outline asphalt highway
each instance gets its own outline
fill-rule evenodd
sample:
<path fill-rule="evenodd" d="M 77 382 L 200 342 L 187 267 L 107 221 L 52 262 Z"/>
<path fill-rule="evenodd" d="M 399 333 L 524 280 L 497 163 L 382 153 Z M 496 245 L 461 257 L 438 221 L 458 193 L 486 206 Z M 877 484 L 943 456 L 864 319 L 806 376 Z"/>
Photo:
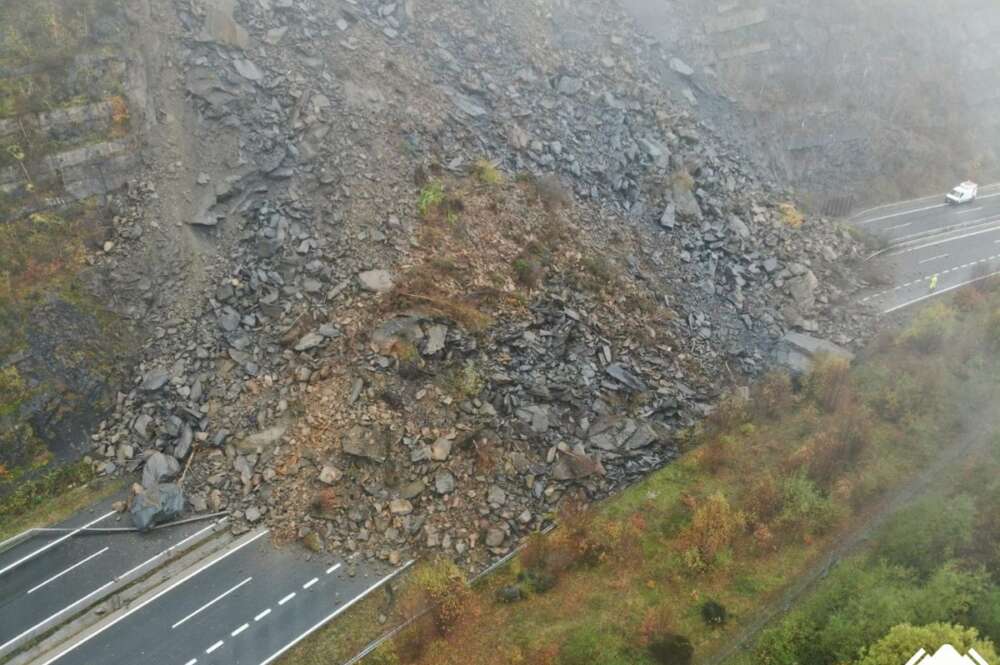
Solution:
<path fill-rule="evenodd" d="M 88 534 L 84 532 L 66 538 L 66 534 L 42 535 L 28 539 L 0 554 L 0 649 L 34 627 L 51 618 L 70 617 L 120 577 L 172 546 L 176 545 L 208 526 L 209 522 L 185 524 L 148 533 Z M 129 519 L 119 522 L 120 515 L 111 510 L 109 499 L 59 525 L 74 528 L 89 525 L 96 528 L 130 526 Z"/>
<path fill-rule="evenodd" d="M 308 633 L 329 621 L 354 600 L 377 588 L 393 574 L 387 571 L 371 576 L 349 574 L 348 566 L 318 556 L 308 561 L 299 548 L 283 550 L 272 546 L 265 530 L 249 535 L 175 580 L 151 597 L 138 602 L 114 620 L 39 665 L 107 665 L 146 662 L 162 665 L 270 665 Z"/>
<path fill-rule="evenodd" d="M 943 203 L 944 192 L 940 197 L 916 200 L 869 210 L 855 216 L 852 221 L 856 226 L 888 240 L 892 247 L 875 260 L 886 265 L 892 285 L 873 289 L 862 298 L 888 314 L 965 286 L 987 276 L 1000 273 L 1000 186 L 980 187 L 978 200 L 959 206 L 951 206 Z M 931 289 L 935 275 L 937 279 L 936 288 Z"/>

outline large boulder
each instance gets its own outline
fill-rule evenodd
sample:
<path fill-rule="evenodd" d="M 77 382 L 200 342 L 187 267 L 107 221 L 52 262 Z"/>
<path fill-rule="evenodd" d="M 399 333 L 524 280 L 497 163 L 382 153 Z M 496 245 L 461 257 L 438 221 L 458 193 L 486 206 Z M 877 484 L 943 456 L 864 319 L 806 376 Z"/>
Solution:
<path fill-rule="evenodd" d="M 156 525 L 171 521 L 182 514 L 185 502 L 182 490 L 177 484 L 156 484 L 150 487 L 145 487 L 138 490 L 133 497 L 129 510 L 134 526 L 141 531 L 145 531 Z"/>
<path fill-rule="evenodd" d="M 160 452 L 156 452 L 147 459 L 143 470 L 142 483 L 144 487 L 149 488 L 154 486 L 161 482 L 173 480 L 180 473 L 180 465 L 177 459 L 169 455 Z"/>
<path fill-rule="evenodd" d="M 855 355 L 848 350 L 830 341 L 791 331 L 780 340 L 774 352 L 775 360 L 780 364 L 788 368 L 793 375 L 801 375 L 807 373 L 811 370 L 814 359 L 821 355 L 827 355 L 842 358 L 851 362 Z"/>

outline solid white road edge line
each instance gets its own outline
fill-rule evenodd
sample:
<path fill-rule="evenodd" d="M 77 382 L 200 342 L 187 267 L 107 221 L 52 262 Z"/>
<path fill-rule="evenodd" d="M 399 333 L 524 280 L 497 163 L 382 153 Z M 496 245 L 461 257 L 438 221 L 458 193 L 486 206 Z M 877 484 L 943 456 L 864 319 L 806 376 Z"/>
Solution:
<path fill-rule="evenodd" d="M 96 557 L 106 552 L 111 546 L 107 546 L 102 549 L 88 556 L 57 574 L 51 577 L 32 588 L 27 591 L 28 595 L 43 587 Z"/>
<path fill-rule="evenodd" d="M 254 535 L 245 538 L 243 542 L 209 561 L 146 600 L 142 601 L 126 612 L 80 640 L 71 645 L 40 665 L 49 665 L 68 653 L 74 650 L 124 619 L 136 612 L 210 567 L 223 560 L 244 547 L 254 542 L 268 533 L 269 529 L 265 529 Z"/>
<path fill-rule="evenodd" d="M 995 226 L 977 230 L 961 235 L 952 237 L 944 238 L 913 247 L 904 249 L 887 254 L 887 256 L 898 256 L 920 250 L 926 248 L 960 240 L 970 237 L 1000 230 L 1000 226 Z"/>
<path fill-rule="evenodd" d="M 41 622 L 27 629 L 20 634 L 12 638 L 5 643 L 0 645 L 0 652 L 11 644 L 13 644 L 33 631 L 64 613 L 79 605 L 100 592 L 114 584 L 114 581 L 110 581 L 94 590 L 77 600 L 54 613 Z"/>
<path fill-rule="evenodd" d="M 81 531 L 115 514 L 118 511 L 110 511 L 102 516 L 84 525 L 65 535 L 30 553 L 0 570 L 0 576 L 44 552 L 54 547 L 77 534 Z"/>
<path fill-rule="evenodd" d="M 269 665 L 286 652 L 307 637 L 352 606 L 370 593 L 407 569 L 416 561 L 410 560 L 401 567 L 379 580 L 326 617 L 314 625 L 266 659 L 261 661 L 260 665 Z"/>
<path fill-rule="evenodd" d="M 897 206 L 941 199 L 944 193 L 929 195 L 913 199 L 878 205 L 858 212 L 852 217 L 860 217 L 869 213 L 888 208 Z M 980 192 L 1000 187 L 1000 183 L 993 183 L 986 185 L 981 185 L 979 188 Z M 985 196 L 980 196 L 977 198 L 985 198 Z"/>
<path fill-rule="evenodd" d="M 983 280 L 1000 275 L 1000 271 L 996 271 L 980 277 L 945 288 L 893 307 L 882 312 L 888 314 L 928 299 Z"/>
<path fill-rule="evenodd" d="M 948 203 L 939 203 L 939 204 L 901 211 L 869 219 L 861 220 L 856 222 L 859 226 L 883 220 L 930 210 L 949 207 Z M 1000 193 L 993 194 L 981 195 L 977 197 L 976 201 L 997 197 Z M 854 218 L 864 214 L 865 213 L 861 213 Z M 892 205 L 899 205 L 897 204 L 889 204 Z"/>
<path fill-rule="evenodd" d="M 213 605 L 251 581 L 253 577 L 248 577 L 228 590 L 208 602 L 172 625 L 170 629 L 174 629 Z"/>

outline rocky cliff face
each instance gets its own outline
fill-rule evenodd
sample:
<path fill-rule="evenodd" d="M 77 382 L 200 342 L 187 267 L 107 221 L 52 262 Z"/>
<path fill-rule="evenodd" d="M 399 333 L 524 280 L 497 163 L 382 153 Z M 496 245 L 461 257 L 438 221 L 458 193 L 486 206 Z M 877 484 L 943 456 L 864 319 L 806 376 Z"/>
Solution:
<path fill-rule="evenodd" d="M 41 1 L 11 2 L 0 8 L 0 187 L 0 433 L 0 467 L 14 477 L 43 466 L 50 460 L 76 458 L 86 447 L 86 434 L 109 408 L 130 347 L 128 332 L 120 328 L 104 300 L 108 293 L 106 278 L 90 267 L 92 254 L 102 251 L 111 232 L 113 213 L 112 197 L 134 174 L 139 161 L 126 84 L 128 28 L 125 13 L 120 3 L 91 0 L 70 3 Z"/>
<path fill-rule="evenodd" d="M 266 520 L 285 538 L 392 560 L 424 546 L 472 561 L 505 551 L 567 496 L 600 497 L 673 458 L 685 429 L 709 413 L 721 396 L 768 370 L 774 345 L 790 330 L 813 332 L 853 345 L 871 329 L 870 315 L 844 305 L 857 284 L 849 268 L 861 250 L 847 232 L 821 218 L 806 219 L 762 182 L 752 165 L 692 113 L 666 97 L 651 65 L 666 55 L 639 35 L 622 10 L 603 2 L 413 0 L 401 3 L 304 0 L 129 2 L 127 80 L 145 81 L 129 96 L 142 142 L 142 168 L 119 195 L 98 250 L 87 253 L 85 275 L 102 276 L 108 309 L 143 341 L 109 414 L 90 433 L 92 462 L 102 474 L 143 470 L 147 486 L 181 475 L 193 510 L 231 510 L 239 529 Z"/>
<path fill-rule="evenodd" d="M 661 40 L 667 50 L 694 66 L 690 77 L 672 73 L 676 85 L 693 89 L 692 98 L 723 127 L 743 126 L 749 151 L 758 155 L 779 181 L 793 185 L 817 207 L 834 214 L 846 213 L 855 204 L 899 199 L 947 189 L 967 177 L 989 182 L 1000 177 L 997 149 L 1000 125 L 994 110 L 1000 94 L 1000 56 L 995 46 L 1000 36 L 1000 11 L 992 1 L 974 0 L 920 2 L 837 0 L 830 2 L 792 2 L 769 0 L 725 2 L 625 0 L 632 14 L 641 18 L 645 32 Z"/>

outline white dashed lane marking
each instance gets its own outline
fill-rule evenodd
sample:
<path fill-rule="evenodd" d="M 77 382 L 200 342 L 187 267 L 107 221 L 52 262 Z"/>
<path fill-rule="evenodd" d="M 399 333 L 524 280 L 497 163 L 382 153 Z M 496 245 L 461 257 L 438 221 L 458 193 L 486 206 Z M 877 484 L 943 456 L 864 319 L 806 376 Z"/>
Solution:
<path fill-rule="evenodd" d="M 210 654 L 218 649 L 224 645 L 224 640 L 220 640 L 215 643 L 206 649 L 205 653 Z"/>
<path fill-rule="evenodd" d="M 319 581 L 319 579 L 314 577 L 302 586 L 303 590 L 308 589 Z"/>
<path fill-rule="evenodd" d="M 258 622 L 270 614 L 272 610 L 269 607 L 254 617 L 254 622 Z"/>
<path fill-rule="evenodd" d="M 292 592 L 287 595 L 278 601 L 278 606 L 283 605 L 291 600 L 295 597 L 296 593 L 297 592 Z"/>

